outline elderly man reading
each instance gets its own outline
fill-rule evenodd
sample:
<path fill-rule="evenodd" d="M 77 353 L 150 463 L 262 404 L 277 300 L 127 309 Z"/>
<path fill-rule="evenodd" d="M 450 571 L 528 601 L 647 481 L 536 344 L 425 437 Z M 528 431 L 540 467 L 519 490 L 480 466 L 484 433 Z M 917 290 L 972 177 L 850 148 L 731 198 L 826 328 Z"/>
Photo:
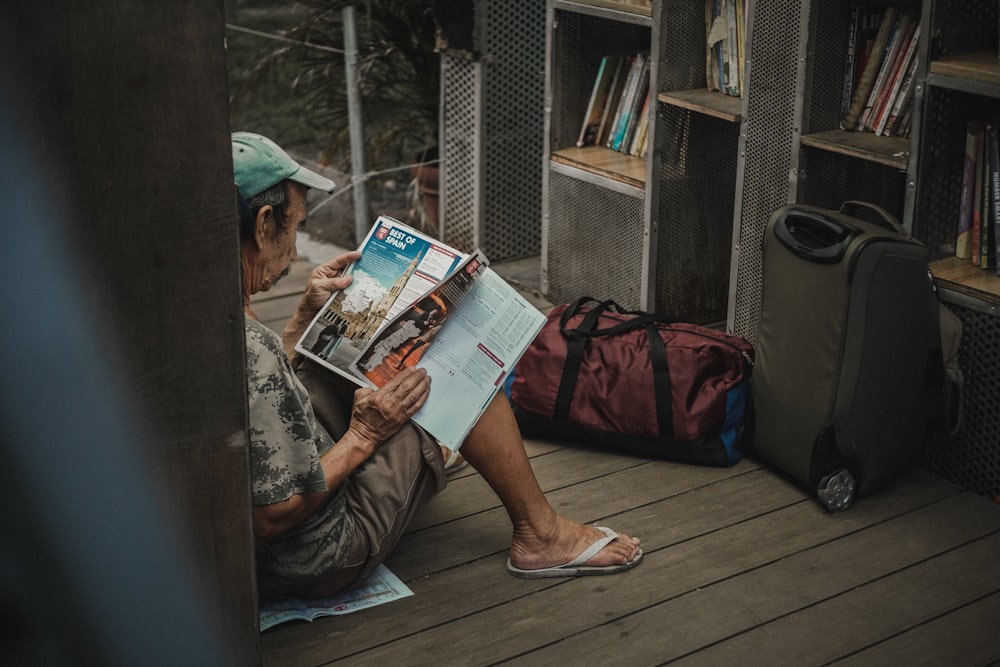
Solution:
<path fill-rule="evenodd" d="M 250 307 L 250 295 L 269 289 L 296 259 L 296 231 L 306 220 L 306 193 L 310 187 L 332 192 L 333 182 L 297 164 L 277 145 L 261 135 L 239 132 L 232 136 L 235 178 L 241 197 L 241 250 L 246 340 L 254 530 L 260 593 L 263 599 L 290 593 L 306 597 L 330 595 L 369 575 L 390 553 L 419 506 L 446 485 L 445 450 L 410 420 L 434 389 L 424 371 L 408 367 L 377 391 L 356 387 L 308 362 L 299 364 L 293 349 L 296 341 L 332 293 L 347 286 L 352 278 L 340 276 L 343 268 L 360 256 L 353 251 L 316 268 L 309 278 L 301 302 L 281 338 L 258 322 Z M 507 568 L 512 575 L 526 578 L 610 574 L 633 568 L 642 557 L 638 539 L 603 528 L 584 525 L 557 514 L 545 498 L 532 471 L 511 409 L 502 394 L 494 399 L 461 447 L 462 456 L 481 474 L 505 506 L 513 528 Z"/>

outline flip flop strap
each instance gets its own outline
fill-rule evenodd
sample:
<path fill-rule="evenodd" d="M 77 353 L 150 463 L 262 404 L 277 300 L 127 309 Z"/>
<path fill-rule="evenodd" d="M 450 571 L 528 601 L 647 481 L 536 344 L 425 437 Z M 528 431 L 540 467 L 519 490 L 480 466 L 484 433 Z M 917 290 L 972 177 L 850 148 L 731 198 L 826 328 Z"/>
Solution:
<path fill-rule="evenodd" d="M 596 541 L 574 559 L 560 567 L 569 568 L 585 564 L 609 544 L 618 538 L 618 534 L 610 528 L 598 526 L 597 529 L 603 532 L 607 536 Z"/>

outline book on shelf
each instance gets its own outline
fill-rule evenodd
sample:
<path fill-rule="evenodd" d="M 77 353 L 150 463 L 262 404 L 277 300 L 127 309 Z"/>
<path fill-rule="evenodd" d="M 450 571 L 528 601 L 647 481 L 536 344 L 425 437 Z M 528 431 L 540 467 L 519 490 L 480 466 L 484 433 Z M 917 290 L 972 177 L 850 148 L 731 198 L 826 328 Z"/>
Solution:
<path fill-rule="evenodd" d="M 641 105 L 642 97 L 645 93 L 645 88 L 648 84 L 649 57 L 642 53 L 638 53 L 633 59 L 619 105 L 619 110 L 616 116 L 614 128 L 606 147 L 620 152 L 633 117 L 637 111 L 637 105 Z"/>
<path fill-rule="evenodd" d="M 891 136 L 906 130 L 907 126 L 904 120 L 904 116 L 912 102 L 915 89 L 914 82 L 918 65 L 918 60 L 913 58 L 903 79 L 884 127 L 880 133 L 883 136 Z"/>
<path fill-rule="evenodd" d="M 360 245 L 361 257 L 344 271 L 354 278 L 349 286 L 332 294 L 294 347 L 300 354 L 362 386 L 380 387 L 408 366 L 425 368 L 433 383 L 427 401 L 411 419 L 451 450 L 459 447 L 544 322 L 544 316 L 488 266 L 489 262 L 479 250 L 467 255 L 389 217 L 380 216 Z"/>
<path fill-rule="evenodd" d="M 740 96 L 745 78 L 745 20 L 746 4 L 745 0 L 706 0 L 705 10 L 706 26 L 706 86 L 709 90 L 722 92 L 727 95 Z"/>
<path fill-rule="evenodd" d="M 885 49 L 881 55 L 881 63 L 867 100 L 858 120 L 856 130 L 863 131 L 870 129 L 872 116 L 877 108 L 890 79 L 903 43 L 908 33 L 911 22 L 908 16 L 902 14 L 897 16 L 892 29 Z"/>
<path fill-rule="evenodd" d="M 847 46 L 845 53 L 844 78 L 843 84 L 841 106 L 841 118 L 845 117 L 848 112 L 853 96 L 872 50 L 884 15 L 884 7 L 852 6 L 848 27 Z"/>
<path fill-rule="evenodd" d="M 706 86 L 709 91 L 720 91 L 724 89 L 723 45 L 727 32 L 722 11 L 722 0 L 706 0 Z"/>
<path fill-rule="evenodd" d="M 984 166 L 985 144 L 985 123 L 976 129 L 976 148 L 974 172 L 973 197 L 971 212 L 971 240 L 971 265 L 980 266 L 980 250 L 983 207 Z"/>
<path fill-rule="evenodd" d="M 645 142 L 648 130 L 648 118 L 650 98 L 650 91 L 647 85 L 647 89 L 641 110 L 638 119 L 636 131 L 634 132 L 628 153 L 637 157 L 642 157 L 642 149 Z"/>
<path fill-rule="evenodd" d="M 642 120 L 642 110 L 649 91 L 649 74 L 650 62 L 648 57 L 644 57 L 640 70 L 635 91 L 624 118 L 620 130 L 620 140 L 616 142 L 614 147 L 617 151 L 628 154 L 634 136 Z"/>
<path fill-rule="evenodd" d="M 618 104 L 624 83 L 626 67 L 629 59 L 619 55 L 616 59 L 608 94 L 605 100 L 600 123 L 594 145 L 605 145 L 612 123 L 612 119 Z"/>
<path fill-rule="evenodd" d="M 979 129 L 983 126 L 983 121 L 971 121 L 967 124 L 964 140 L 964 152 L 962 174 L 962 184 L 959 205 L 959 212 L 955 248 L 956 257 L 963 259 L 972 259 L 972 231 L 978 144 L 979 138 Z"/>
<path fill-rule="evenodd" d="M 903 49 L 896 60 L 891 78 L 886 87 L 886 91 L 879 102 L 877 111 L 873 113 L 872 119 L 869 124 L 869 129 L 879 135 L 883 134 L 892 112 L 892 108 L 911 67 L 916 61 L 916 54 L 920 31 L 919 23 L 911 22 L 909 31 L 904 39 Z"/>
<path fill-rule="evenodd" d="M 854 91 L 848 111 L 841 123 L 841 128 L 845 130 L 855 130 L 861 115 L 871 94 L 872 89 L 884 59 L 881 55 L 885 52 L 891 33 L 895 27 L 898 12 L 895 8 L 889 7 L 883 11 L 878 32 L 872 44 L 871 50 Z"/>
<path fill-rule="evenodd" d="M 618 129 L 630 89 L 634 85 L 637 74 L 637 70 L 635 65 L 638 55 L 628 57 L 623 65 L 621 76 L 622 81 L 620 89 L 614 103 L 615 112 L 610 121 L 603 143 L 607 148 L 612 148 Z"/>
<path fill-rule="evenodd" d="M 988 123 L 984 130 L 984 163 L 983 176 L 984 180 L 983 189 L 983 210 L 981 218 L 980 251 L 980 269 L 996 269 L 995 227 L 997 218 L 997 207 L 1000 203 L 1000 147 L 998 147 L 998 133 L 1000 129 L 996 124 Z"/>
<path fill-rule="evenodd" d="M 596 144 L 607 100 L 620 56 L 609 55 L 603 57 L 600 61 L 577 143 L 578 147 Z"/>
<path fill-rule="evenodd" d="M 992 223 L 990 227 L 991 243 L 987 251 L 991 258 L 993 267 L 996 271 L 997 276 L 1000 276 L 1000 128 L 993 126 L 990 132 L 989 142 L 990 166 L 991 210 Z"/>
<path fill-rule="evenodd" d="M 725 0 L 726 23 L 727 31 L 726 36 L 727 70 L 725 94 L 739 96 L 741 83 L 740 77 L 739 52 L 738 24 L 736 12 L 737 0 Z"/>

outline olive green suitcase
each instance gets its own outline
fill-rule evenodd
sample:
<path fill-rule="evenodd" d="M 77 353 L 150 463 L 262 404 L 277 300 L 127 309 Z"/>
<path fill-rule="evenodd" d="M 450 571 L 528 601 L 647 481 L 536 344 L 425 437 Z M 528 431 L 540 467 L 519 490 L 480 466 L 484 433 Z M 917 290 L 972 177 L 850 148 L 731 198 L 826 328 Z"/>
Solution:
<path fill-rule="evenodd" d="M 929 251 L 882 208 L 861 202 L 846 202 L 839 212 L 802 205 L 787 206 L 773 214 L 765 233 L 762 257 L 763 286 L 752 387 L 753 409 L 748 427 L 752 453 L 805 484 L 831 512 L 846 509 L 857 496 L 870 492 L 917 456 L 925 433 L 928 411 L 940 379 L 941 361 L 938 301 L 928 267 Z"/>

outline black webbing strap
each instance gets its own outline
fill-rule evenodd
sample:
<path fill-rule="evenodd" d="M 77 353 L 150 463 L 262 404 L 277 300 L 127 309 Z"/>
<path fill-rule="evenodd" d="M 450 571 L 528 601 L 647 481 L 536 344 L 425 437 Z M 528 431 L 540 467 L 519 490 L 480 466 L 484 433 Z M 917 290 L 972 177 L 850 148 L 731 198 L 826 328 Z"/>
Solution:
<path fill-rule="evenodd" d="M 566 307 L 560 318 L 560 330 L 567 339 L 567 356 L 557 392 L 553 417 L 556 422 L 567 422 L 574 392 L 586 345 L 590 338 L 616 335 L 639 328 L 645 327 L 649 341 L 658 424 L 660 436 L 664 438 L 673 438 L 672 394 L 670 375 L 665 346 L 656 326 L 657 322 L 671 323 L 677 320 L 668 316 L 625 310 L 612 300 L 600 302 L 590 297 L 581 297 Z M 635 315 L 632 319 L 604 329 L 597 328 L 598 319 L 606 310 L 625 315 Z M 584 314 L 582 322 L 575 328 L 569 328 L 569 320 L 580 312 L 581 308 L 588 304 L 597 304 Z"/>

